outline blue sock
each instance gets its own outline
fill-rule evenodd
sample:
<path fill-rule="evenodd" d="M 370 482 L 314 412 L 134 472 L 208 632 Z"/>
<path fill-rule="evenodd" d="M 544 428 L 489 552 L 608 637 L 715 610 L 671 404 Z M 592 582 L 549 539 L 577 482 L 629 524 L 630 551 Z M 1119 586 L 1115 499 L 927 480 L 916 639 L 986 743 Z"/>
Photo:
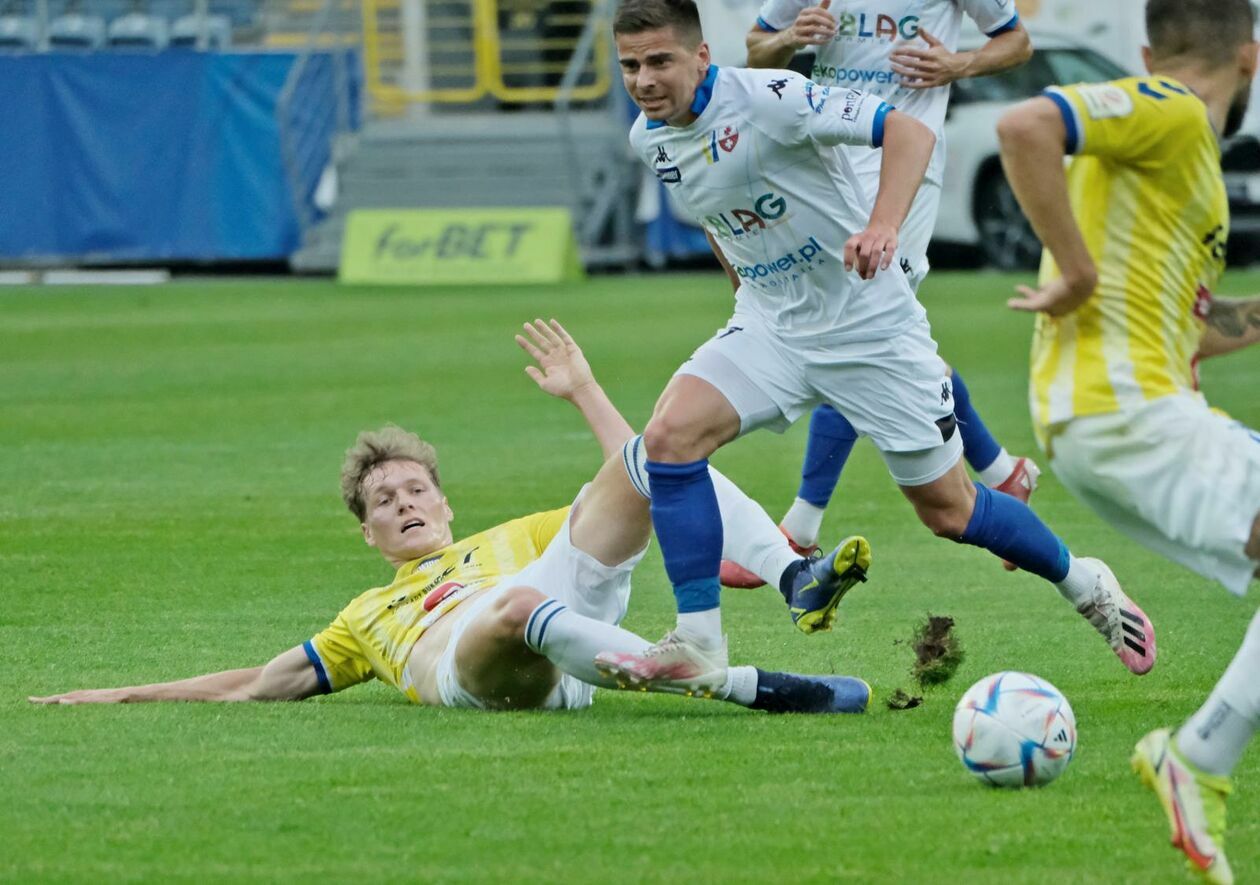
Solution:
<path fill-rule="evenodd" d="M 1067 576 L 1071 556 L 1066 546 L 1037 516 L 1026 504 L 1011 496 L 995 491 L 980 483 L 975 483 L 977 495 L 972 516 L 960 542 L 986 549 L 1021 568 L 1057 584 Z"/>
<path fill-rule="evenodd" d="M 960 374 L 955 369 L 952 376 L 952 386 L 955 405 L 954 411 L 960 431 L 966 460 L 973 470 L 981 471 L 990 466 L 997 458 L 1001 451 L 1001 447 L 989 431 L 971 403 L 969 392 Z"/>
<path fill-rule="evenodd" d="M 819 405 L 812 414 L 798 497 L 821 509 L 826 508 L 833 493 L 843 468 L 858 436 L 856 431 L 845 417 L 830 405 Z"/>
<path fill-rule="evenodd" d="M 651 497 L 651 514 L 668 576 L 673 586 L 679 613 L 707 611 L 718 607 L 720 602 L 719 568 L 723 543 L 722 523 L 716 495 L 709 472 L 707 458 L 692 462 L 678 464 L 646 461 Z"/>

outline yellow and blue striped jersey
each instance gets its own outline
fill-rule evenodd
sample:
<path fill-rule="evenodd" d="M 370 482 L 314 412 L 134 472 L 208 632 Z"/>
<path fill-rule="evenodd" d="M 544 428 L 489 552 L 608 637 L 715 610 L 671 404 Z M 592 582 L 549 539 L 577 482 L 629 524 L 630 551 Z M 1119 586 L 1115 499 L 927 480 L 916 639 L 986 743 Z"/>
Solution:
<path fill-rule="evenodd" d="M 1197 388 L 1194 363 L 1212 290 L 1224 266 L 1224 245 L 1228 231 L 1228 203 L 1220 168 L 1220 148 L 1203 102 L 1181 83 L 1165 77 L 1145 77 L 1049 89 L 1045 94 L 1057 104 L 1065 120 L 1069 153 L 1075 154 L 1067 174 L 1072 208 L 1099 273 L 1098 287 L 1089 300 L 1073 313 L 1057 318 L 1039 313 L 1033 342 L 1030 396 L 1034 424 L 1044 444 L 1053 426 L 1076 417 L 1120 411 L 1163 396 Z M 1048 250 L 1043 253 L 1040 277 L 1042 285 L 1060 274 Z"/>
<path fill-rule="evenodd" d="M 391 584 L 366 591 L 346 606 L 327 628 L 303 644 L 318 677 L 321 692 L 333 692 L 376 678 L 392 684 L 416 703 L 420 701 L 406 674 L 407 659 L 414 644 L 431 624 L 473 592 L 494 586 L 502 577 L 513 575 L 538 558 L 563 525 L 568 514 L 568 507 L 512 520 L 452 544 L 425 557 L 401 565 Z"/>

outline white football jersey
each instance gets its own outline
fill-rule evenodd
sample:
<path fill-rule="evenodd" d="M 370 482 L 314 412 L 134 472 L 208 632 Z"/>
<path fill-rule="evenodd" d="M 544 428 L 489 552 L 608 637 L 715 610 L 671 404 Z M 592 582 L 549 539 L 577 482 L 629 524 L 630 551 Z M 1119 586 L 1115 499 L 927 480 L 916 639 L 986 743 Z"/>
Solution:
<path fill-rule="evenodd" d="M 923 49 L 928 45 L 917 36 L 923 27 L 952 51 L 956 50 L 964 12 L 990 37 L 1015 28 L 1019 20 L 1014 0 L 833 0 L 828 10 L 836 18 L 838 33 L 831 43 L 818 48 L 811 78 L 820 84 L 861 89 L 873 93 L 932 128 L 938 140 L 925 180 L 939 185 L 945 157 L 943 125 L 950 92 L 949 85 L 928 89 L 912 89 L 903 87 L 888 58 L 896 47 L 912 42 Z M 769 32 L 789 28 L 801 10 L 817 4 L 817 0 L 764 0 L 756 25 Z M 864 176 L 879 168 L 878 152 L 861 152 L 866 156 L 853 156 L 854 164 Z"/>
<path fill-rule="evenodd" d="M 840 144 L 882 145 L 887 102 L 857 90 L 821 86 L 791 71 L 720 68 L 714 64 L 698 90 L 690 110 L 700 116 L 688 126 L 674 127 L 639 115 L 629 135 L 634 150 L 670 190 L 676 202 L 713 236 L 743 282 L 736 296 L 737 311 L 753 312 L 778 334 L 793 337 L 823 337 L 833 342 L 886 339 L 923 315 L 897 263 L 868 282 L 843 267 L 845 241 L 866 227 L 870 208 Z"/>

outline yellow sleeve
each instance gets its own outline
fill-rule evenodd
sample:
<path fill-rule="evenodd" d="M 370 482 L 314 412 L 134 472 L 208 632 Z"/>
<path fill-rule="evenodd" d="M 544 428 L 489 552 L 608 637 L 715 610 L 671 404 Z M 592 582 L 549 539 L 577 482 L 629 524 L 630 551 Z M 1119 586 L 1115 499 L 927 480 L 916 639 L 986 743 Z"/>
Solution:
<path fill-rule="evenodd" d="M 1149 76 L 1101 83 L 1051 87 L 1043 93 L 1058 106 L 1067 130 L 1067 152 L 1134 163 L 1157 162 L 1175 154 L 1181 149 L 1184 135 L 1199 131 L 1194 124 L 1205 112 L 1201 102 L 1179 83 Z"/>
<path fill-rule="evenodd" d="M 368 681 L 374 677 L 374 672 L 369 661 L 347 625 L 343 610 L 330 625 L 303 645 L 309 660 L 316 671 L 321 693 L 331 693 Z"/>
<path fill-rule="evenodd" d="M 570 508 L 566 507 L 556 510 L 538 513 L 525 517 L 521 521 L 531 540 L 536 550 L 540 553 L 544 550 L 563 526 L 568 516 Z"/>

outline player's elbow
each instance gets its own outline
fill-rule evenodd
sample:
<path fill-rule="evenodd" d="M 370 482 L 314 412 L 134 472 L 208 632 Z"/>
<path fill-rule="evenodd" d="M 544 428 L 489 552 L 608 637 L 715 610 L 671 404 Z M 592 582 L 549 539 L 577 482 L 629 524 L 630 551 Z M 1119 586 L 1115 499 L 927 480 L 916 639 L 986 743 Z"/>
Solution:
<path fill-rule="evenodd" d="M 888 114 L 885 121 L 885 147 L 890 143 L 897 145 L 913 145 L 922 152 L 930 155 L 936 143 L 936 136 L 930 127 L 908 114 L 894 111 Z"/>
<path fill-rule="evenodd" d="M 746 35 L 745 42 L 747 53 L 746 65 L 751 68 L 766 67 L 764 55 L 765 43 L 772 36 L 769 32 L 762 30 L 759 25 L 755 24 Z"/>

